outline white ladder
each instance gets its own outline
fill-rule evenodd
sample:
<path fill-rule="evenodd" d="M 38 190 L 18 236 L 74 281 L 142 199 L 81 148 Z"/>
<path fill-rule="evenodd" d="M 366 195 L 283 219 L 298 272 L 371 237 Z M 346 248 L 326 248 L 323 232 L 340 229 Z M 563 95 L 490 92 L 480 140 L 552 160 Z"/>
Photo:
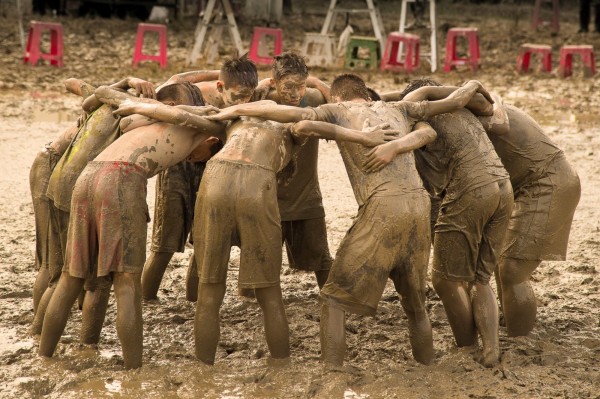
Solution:
<path fill-rule="evenodd" d="M 203 18 L 198 21 L 195 32 L 195 42 L 187 60 L 187 66 L 195 64 L 200 55 L 202 47 L 206 38 L 206 34 L 209 26 L 214 28 L 212 35 L 213 42 L 218 43 L 221 39 L 222 28 L 227 25 L 231 37 L 240 55 L 242 55 L 244 50 L 235 17 L 229 0 L 219 0 L 220 5 L 225 12 L 227 18 L 227 22 L 210 22 L 212 17 L 215 16 L 215 20 L 221 20 L 222 10 L 215 10 L 215 5 L 218 0 L 208 0 Z M 216 47 L 213 47 L 211 54 L 208 58 L 215 58 L 214 53 Z"/>
<path fill-rule="evenodd" d="M 430 32 L 430 52 L 423 52 L 418 55 L 429 62 L 431 66 L 431 72 L 435 72 L 437 70 L 438 58 L 437 24 L 436 11 L 436 5 L 435 0 L 427 0 L 429 4 Z M 407 8 L 407 3 L 414 3 L 416 0 L 402 0 L 399 27 L 399 32 L 404 33 L 407 28 L 406 24 Z M 403 54 L 403 49 L 400 47 L 398 54 Z"/>
<path fill-rule="evenodd" d="M 360 13 L 369 13 L 373 29 L 375 36 L 380 43 L 380 48 L 383 49 L 385 45 L 384 31 L 384 27 L 379 10 L 374 4 L 374 0 L 365 0 L 368 8 L 338 8 L 336 7 L 338 0 L 330 0 L 330 4 L 323 27 L 321 31 L 322 36 L 328 34 L 335 22 L 334 18 L 337 13 L 357 14 Z"/>

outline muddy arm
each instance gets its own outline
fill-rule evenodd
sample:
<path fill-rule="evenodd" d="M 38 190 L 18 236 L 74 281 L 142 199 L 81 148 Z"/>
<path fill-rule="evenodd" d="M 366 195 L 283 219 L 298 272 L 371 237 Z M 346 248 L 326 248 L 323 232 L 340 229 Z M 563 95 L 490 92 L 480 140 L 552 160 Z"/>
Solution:
<path fill-rule="evenodd" d="M 278 105 L 275 102 L 268 100 L 236 105 L 223 109 L 217 114 L 206 117 L 209 120 L 218 121 L 231 120 L 241 116 L 258 117 L 283 123 L 294 122 L 298 122 L 304 120 L 313 120 L 317 117 L 314 110 L 310 108 L 301 108 L 292 106 Z"/>
<path fill-rule="evenodd" d="M 171 84 L 188 82 L 193 84 L 208 81 L 218 80 L 220 72 L 219 70 L 201 70 L 195 71 L 186 72 L 174 75 L 167 80 L 166 82 L 159 86 L 159 89 L 167 85 Z"/>
<path fill-rule="evenodd" d="M 421 147 L 435 140 L 437 135 L 434 129 L 428 124 L 424 122 L 418 122 L 412 132 L 401 138 L 376 147 L 367 154 L 367 158 L 363 166 L 366 172 L 375 172 L 380 170 L 391 162 L 397 155 L 408 152 Z"/>
<path fill-rule="evenodd" d="M 325 83 L 318 78 L 314 76 L 309 76 L 306 81 L 306 85 L 307 87 L 316 89 L 320 91 L 324 98 L 327 103 L 331 102 L 330 86 Z"/>
<path fill-rule="evenodd" d="M 439 100 L 447 97 L 459 88 L 455 86 L 426 86 L 414 91 L 414 95 L 410 96 L 410 92 L 406 97 L 406 99 L 411 101 L 432 100 Z M 478 116 L 490 116 L 492 113 L 492 105 L 482 94 L 477 93 L 468 102 L 465 107 Z M 403 92 L 401 91 L 393 91 L 391 92 L 383 93 L 381 96 L 383 101 L 400 101 L 404 99 L 402 96 Z"/>
<path fill-rule="evenodd" d="M 399 132 L 395 130 L 385 130 L 389 125 L 385 124 L 376 126 L 364 131 L 345 128 L 338 125 L 317 121 L 302 121 L 294 124 L 291 130 L 293 134 L 306 137 L 314 137 L 342 141 L 347 141 L 356 143 L 371 147 L 391 141 L 397 138 Z"/>
<path fill-rule="evenodd" d="M 443 99 L 425 102 L 423 103 L 421 108 L 418 112 L 414 112 L 416 108 L 408 107 L 410 116 L 417 119 L 424 120 L 436 115 L 443 113 L 452 112 L 464 107 L 476 93 L 481 93 L 489 102 L 493 104 L 493 100 L 480 82 L 472 80 L 461 87 L 452 92 L 449 96 Z M 408 94 L 404 100 L 407 101 L 420 101 L 422 94 L 418 92 L 423 89 L 429 89 L 432 87 L 424 87 Z"/>

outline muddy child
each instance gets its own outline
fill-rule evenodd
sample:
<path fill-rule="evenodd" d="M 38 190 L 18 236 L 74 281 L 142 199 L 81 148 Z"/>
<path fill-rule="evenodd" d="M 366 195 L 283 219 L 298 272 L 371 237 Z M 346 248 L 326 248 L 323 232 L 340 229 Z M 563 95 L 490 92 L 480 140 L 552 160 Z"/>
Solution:
<path fill-rule="evenodd" d="M 345 354 L 345 312 L 374 316 L 388 276 L 394 281 L 397 290 L 402 296 L 402 305 L 409 319 L 410 338 L 415 359 L 423 363 L 429 363 L 433 356 L 431 328 L 424 304 L 425 278 L 429 253 L 429 198 L 424 190 L 416 170 L 412 154 L 408 153 L 395 160 L 389 167 L 368 175 L 362 170 L 369 151 L 365 146 L 337 141 L 360 209 L 353 225 L 340 245 L 328 279 L 321 292 L 322 301 L 321 332 L 322 357 L 327 364 L 341 365 Z M 389 123 L 391 127 L 400 131 L 402 137 L 399 141 L 408 145 L 417 146 L 435 134 L 427 124 L 420 123 L 411 131 L 416 122 L 436 113 L 446 112 L 462 107 L 480 87 L 474 84 L 441 101 L 427 102 L 402 102 L 395 104 L 371 103 L 364 81 L 356 75 L 342 75 L 334 80 L 331 89 L 332 100 L 343 103 L 302 109 L 292 107 L 251 104 L 228 108 L 210 119 L 226 119 L 241 115 L 260 116 L 281 122 L 311 120 L 325 121 L 349 128 L 361 128 L 366 123 Z M 301 123 L 302 130 L 310 131 L 313 125 Z"/>
<path fill-rule="evenodd" d="M 148 178 L 190 156 L 195 160 L 205 160 L 212 155 L 211 147 L 221 139 L 223 130 L 221 124 L 206 121 L 201 129 L 157 123 L 135 127 L 109 145 L 85 167 L 73 189 L 71 215 L 64 269 L 46 312 L 39 349 L 40 356 L 52 356 L 65 326 L 72 306 L 84 284 L 100 285 L 100 280 L 113 285 L 117 304 L 117 333 L 122 345 L 125 368 L 136 368 L 142 365 L 141 272 L 144 264 L 148 213 L 146 201 L 146 186 Z M 164 87 L 161 91 L 172 91 L 177 104 L 204 105 L 199 89 L 189 84 L 177 84 Z M 100 99 L 116 106 L 131 96 L 107 87 L 100 87 L 95 93 Z"/>
<path fill-rule="evenodd" d="M 204 164 L 184 161 L 159 173 L 157 177 L 155 206 L 151 249 L 142 274 L 142 294 L 144 299 L 155 299 L 161 282 L 169 262 L 175 252 L 183 252 L 192 228 L 196 195 L 204 169 Z M 245 56 L 227 59 L 220 70 L 215 73 L 208 71 L 189 72 L 172 77 L 168 82 L 191 82 L 200 89 L 207 104 L 220 108 L 236 104 L 250 100 L 258 81 L 256 66 Z M 196 300 L 197 292 L 197 279 L 188 278 L 186 292 L 189 300 Z M 193 255 L 190 259 L 190 269 L 195 270 Z"/>
<path fill-rule="evenodd" d="M 38 288 L 37 280 L 34 296 L 39 297 L 32 328 L 32 334 L 40 334 L 46 307 L 53 293 L 62 269 L 67 237 L 67 233 L 69 222 L 69 212 L 72 190 L 77 178 L 89 160 L 93 158 L 120 135 L 119 125 L 119 119 L 111 115 L 110 107 L 104 107 L 93 95 L 93 86 L 77 79 L 68 79 L 65 83 L 68 90 L 78 95 L 87 96 L 82 105 L 83 110 L 88 113 L 87 117 L 76 122 L 77 130 L 75 137 L 67 142 L 66 148 L 62 149 L 63 153 L 53 170 L 48 181 L 46 193 L 50 208 L 48 244 L 55 255 L 49 258 L 48 267 L 48 284 L 44 290 Z M 155 95 L 151 84 L 140 79 L 130 77 L 115 83 L 111 87 L 122 89 L 133 88 L 138 95 Z M 95 337 L 87 335 L 87 328 L 81 336 L 84 342 L 97 343 Z"/>
<path fill-rule="evenodd" d="M 437 133 L 417 148 L 415 154 L 417 167 L 422 177 L 442 200 L 435 227 L 432 280 L 434 288 L 441 299 L 458 346 L 471 346 L 477 344 L 477 332 L 481 336 L 483 348 L 482 363 L 489 368 L 498 362 L 500 353 L 498 331 L 498 307 L 489 280 L 496 267 L 513 203 L 512 190 L 507 173 L 479 121 L 469 110 L 462 109 L 446 114 L 427 119 Z M 376 170 L 397 154 L 416 149 L 407 147 L 398 142 L 392 142 L 375 149 L 367 164 L 368 170 Z M 411 83 L 402 96 L 404 100 L 419 100 L 429 96 L 428 92 L 431 82 L 422 80 Z"/>

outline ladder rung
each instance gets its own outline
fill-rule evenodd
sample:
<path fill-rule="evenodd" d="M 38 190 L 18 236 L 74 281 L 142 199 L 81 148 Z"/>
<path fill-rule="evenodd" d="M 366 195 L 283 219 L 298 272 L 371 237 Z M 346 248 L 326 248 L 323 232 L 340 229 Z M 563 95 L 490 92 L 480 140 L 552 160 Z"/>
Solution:
<path fill-rule="evenodd" d="M 333 9 L 332 12 L 345 13 L 364 13 L 364 12 L 368 13 L 371 11 L 368 9 L 345 9 L 335 8 L 337 9 Z"/>

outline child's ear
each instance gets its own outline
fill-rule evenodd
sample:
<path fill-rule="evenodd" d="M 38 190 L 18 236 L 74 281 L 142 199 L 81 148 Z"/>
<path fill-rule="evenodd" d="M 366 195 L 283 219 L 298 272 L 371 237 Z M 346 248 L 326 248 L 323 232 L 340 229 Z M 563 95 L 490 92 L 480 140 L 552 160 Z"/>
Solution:
<path fill-rule="evenodd" d="M 273 88 L 275 85 L 275 80 L 272 78 L 270 78 L 270 84 Z"/>
<path fill-rule="evenodd" d="M 216 82 L 217 88 L 217 90 L 221 93 L 223 92 L 224 84 L 225 83 L 219 80 Z"/>
<path fill-rule="evenodd" d="M 220 142 L 220 139 L 214 136 L 211 136 L 205 140 L 205 143 L 211 146 L 212 146 Z"/>

